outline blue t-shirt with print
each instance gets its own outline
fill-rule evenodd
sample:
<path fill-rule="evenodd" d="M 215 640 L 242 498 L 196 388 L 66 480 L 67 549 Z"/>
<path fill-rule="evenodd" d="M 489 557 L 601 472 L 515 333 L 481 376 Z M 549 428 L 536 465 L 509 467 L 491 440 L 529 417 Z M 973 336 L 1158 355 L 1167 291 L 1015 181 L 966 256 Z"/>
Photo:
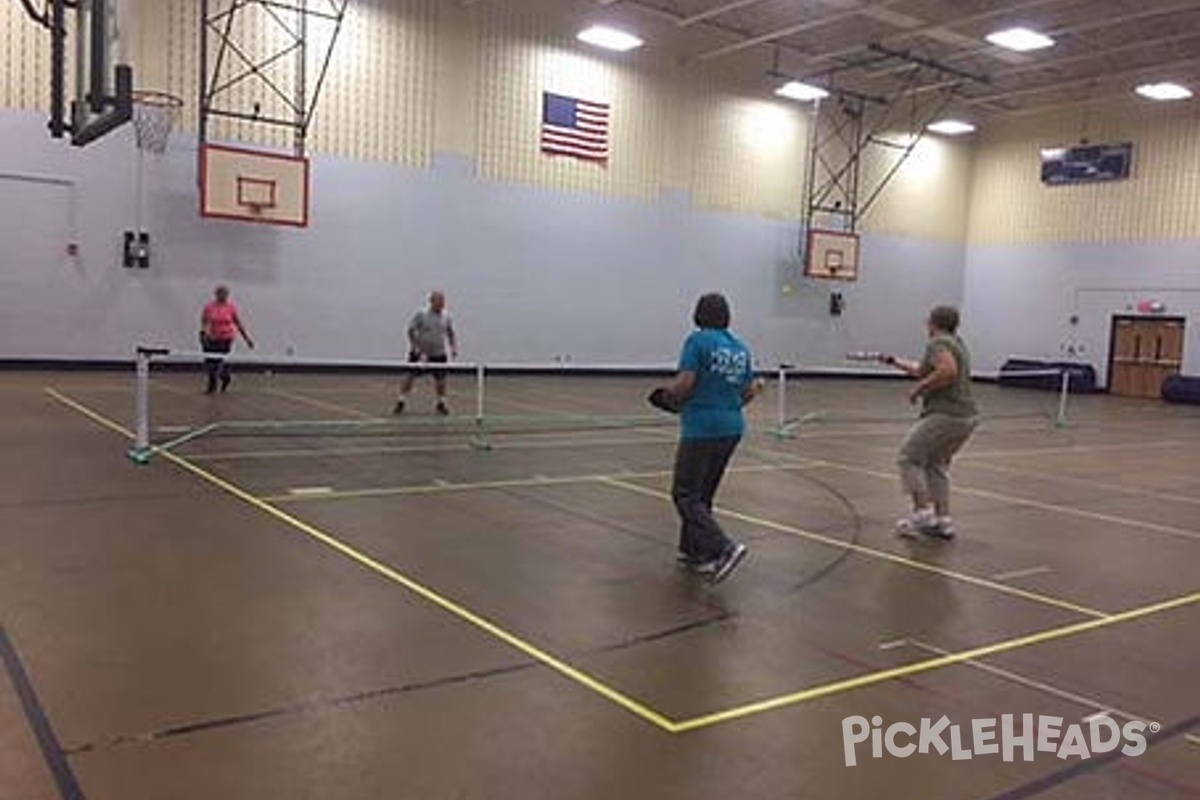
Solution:
<path fill-rule="evenodd" d="M 683 439 L 709 439 L 741 436 L 744 432 L 743 397 L 753 378 L 752 358 L 748 347 L 732 333 L 723 329 L 701 329 L 692 333 L 685 342 L 679 362 L 680 371 L 693 372 L 696 377 L 695 387 L 683 407 L 681 414 Z"/>

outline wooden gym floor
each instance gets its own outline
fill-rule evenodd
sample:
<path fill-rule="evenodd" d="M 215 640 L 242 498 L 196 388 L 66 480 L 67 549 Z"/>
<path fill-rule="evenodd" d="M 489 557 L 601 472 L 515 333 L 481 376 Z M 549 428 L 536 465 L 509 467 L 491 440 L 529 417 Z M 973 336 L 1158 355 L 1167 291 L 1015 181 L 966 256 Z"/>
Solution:
<path fill-rule="evenodd" d="M 808 415 L 791 440 L 768 435 L 774 399 L 766 397 L 717 499 L 725 526 L 752 548 L 750 558 L 726 584 L 712 588 L 674 566 L 675 517 L 667 495 L 673 428 L 569 430 L 515 423 L 485 450 L 469 447 L 466 427 L 427 420 L 430 387 L 419 385 L 404 433 L 280 431 L 202 437 L 140 467 L 127 460 L 132 382 L 122 373 L 0 373 L 0 656 L 0 798 L 19 800 L 517 799 L 864 800 L 886 796 L 927 800 L 1071 800 L 1200 798 L 1200 410 L 1104 396 L 1072 397 L 1067 426 L 1051 425 L 1052 395 L 979 385 L 986 420 L 954 468 L 959 539 L 951 543 L 897 540 L 889 528 L 903 506 L 893 473 L 894 452 L 911 416 L 898 381 L 807 381 L 790 397 L 793 416 Z M 969 733 L 972 719 L 1049 714 L 1075 724 L 1099 712 L 1154 724 L 1145 755 L 1005 762 L 999 755 L 872 757 L 866 743 L 846 766 L 842 722 L 852 715 L 913 724 L 945 716 Z M 196 375 L 156 379 L 155 416 L 166 432 L 214 419 L 367 418 L 389 411 L 393 382 L 374 376 L 239 376 L 228 396 L 203 398 Z M 488 402 L 498 414 L 641 414 L 648 380 L 497 378 Z M 469 384 L 454 385 L 455 410 L 471 405 Z"/>

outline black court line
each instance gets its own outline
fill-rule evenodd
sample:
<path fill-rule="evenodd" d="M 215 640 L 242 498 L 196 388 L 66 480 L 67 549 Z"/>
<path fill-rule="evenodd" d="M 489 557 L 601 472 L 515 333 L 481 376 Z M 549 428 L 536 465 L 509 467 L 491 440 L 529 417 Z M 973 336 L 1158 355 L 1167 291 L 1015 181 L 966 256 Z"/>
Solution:
<path fill-rule="evenodd" d="M 16 651 L 4 628 L 0 626 L 0 657 L 21 703 L 25 715 L 42 751 L 43 756 L 63 800 L 86 800 L 57 738 Z"/>
<path fill-rule="evenodd" d="M 1077 763 L 1016 787 L 991 796 L 986 800 L 1026 800 L 1124 759 L 1128 758 L 1119 749 Z M 1200 724 L 1200 715 L 1196 715 L 1162 729 L 1158 734 L 1146 735 L 1146 750 L 1183 735 Z"/>
<path fill-rule="evenodd" d="M 274 708 L 179 724 L 142 734 L 124 734 L 81 744 L 58 752 L 71 756 L 132 745 L 149 743 L 216 730 L 289 717 L 335 710 L 376 700 L 518 673 L 543 667 L 539 661 L 527 660 L 503 666 L 451 675 L 426 681 L 368 690 L 330 698 L 301 701 Z M 712 616 L 646 634 L 629 637 L 620 641 L 572 654 L 572 658 L 594 656 L 627 650 L 730 621 L 734 615 L 722 611 Z M 81 794 L 69 795 L 64 792 L 64 800 L 85 800 Z"/>
<path fill-rule="evenodd" d="M 79 745 L 70 749 L 68 754 L 72 755 L 138 743 L 146 743 L 224 728 L 250 724 L 257 722 L 338 708 L 393 696 L 469 682 L 521 671 L 540 666 L 537 661 L 525 661 L 496 668 L 469 672 L 416 683 L 370 690 L 324 700 L 303 701 L 271 709 L 176 725 L 139 735 L 122 735 Z"/>

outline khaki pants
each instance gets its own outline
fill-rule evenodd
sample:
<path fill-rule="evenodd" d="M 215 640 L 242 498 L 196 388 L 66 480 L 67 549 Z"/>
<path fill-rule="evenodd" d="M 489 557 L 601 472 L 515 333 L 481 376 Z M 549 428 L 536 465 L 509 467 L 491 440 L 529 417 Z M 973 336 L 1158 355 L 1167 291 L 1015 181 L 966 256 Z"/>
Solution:
<path fill-rule="evenodd" d="M 975 417 L 963 418 L 934 413 L 921 418 L 910 430 L 901 447 L 898 461 L 904 492 L 932 498 L 938 515 L 946 515 L 949 510 L 950 488 L 949 467 L 953 457 L 967 441 L 978 423 Z"/>

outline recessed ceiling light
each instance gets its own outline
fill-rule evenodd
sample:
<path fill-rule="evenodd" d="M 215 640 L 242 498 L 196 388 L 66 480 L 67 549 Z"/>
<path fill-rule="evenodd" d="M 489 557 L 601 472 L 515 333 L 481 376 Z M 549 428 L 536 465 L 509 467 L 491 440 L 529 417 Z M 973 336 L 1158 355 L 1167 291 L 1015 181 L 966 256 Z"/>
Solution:
<path fill-rule="evenodd" d="M 775 93 L 781 96 L 800 101 L 815 101 L 829 96 L 829 92 L 825 89 L 798 81 L 791 81 L 778 88 Z"/>
<path fill-rule="evenodd" d="M 592 26 L 577 34 L 577 38 L 586 43 L 606 49 L 623 52 L 631 50 L 644 45 L 643 40 L 627 32 L 605 26 Z"/>
<path fill-rule="evenodd" d="M 1162 101 L 1187 99 L 1193 96 L 1193 92 L 1184 86 L 1169 82 L 1162 82 L 1153 84 L 1145 84 L 1137 87 L 1136 92 L 1140 95 L 1152 99 Z"/>
<path fill-rule="evenodd" d="M 1020 52 L 1035 50 L 1050 47 L 1055 43 L 1053 39 L 1041 33 L 1022 27 L 1016 27 L 995 32 L 986 37 L 987 41 L 995 45 Z"/>
<path fill-rule="evenodd" d="M 964 121 L 952 119 L 946 119 L 932 123 L 927 126 L 927 130 L 934 133 L 953 136 L 962 135 L 974 132 L 977 126 Z"/>

